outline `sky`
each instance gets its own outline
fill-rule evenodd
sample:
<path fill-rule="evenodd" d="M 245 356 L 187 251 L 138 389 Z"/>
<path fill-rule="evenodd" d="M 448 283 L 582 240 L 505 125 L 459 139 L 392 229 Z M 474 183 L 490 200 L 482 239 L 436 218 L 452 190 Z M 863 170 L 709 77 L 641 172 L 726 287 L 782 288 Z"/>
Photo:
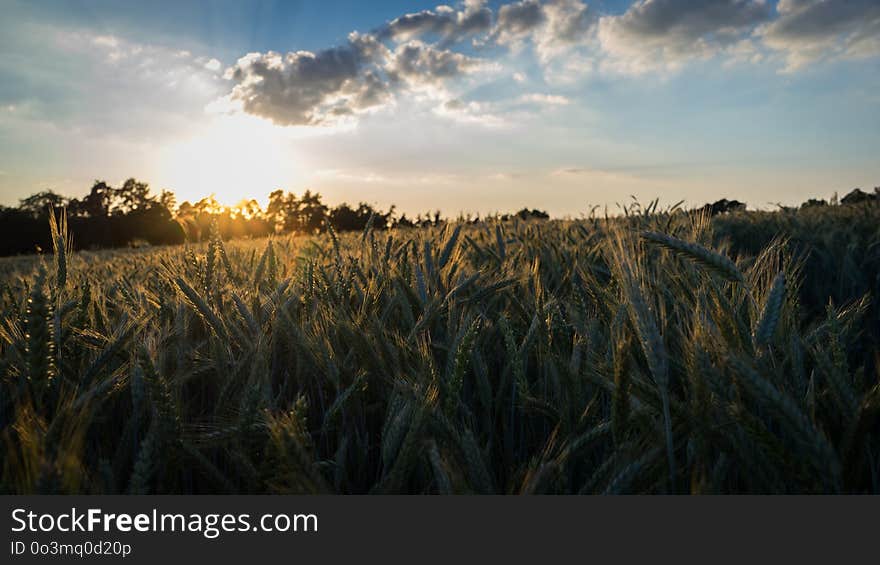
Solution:
<path fill-rule="evenodd" d="M 726 196 L 761 209 L 880 185 L 880 0 L 656 0 L 583 2 L 579 0 L 465 1 L 449 5 L 403 0 L 242 1 L 0 1 L 0 205 L 13 205 L 29 194 L 49 188 L 72 198 L 84 195 L 97 178 L 116 184 L 132 176 L 191 201 L 210 194 L 228 205 L 248 197 L 264 201 L 271 190 L 319 191 L 330 204 L 363 202 L 411 213 L 439 209 L 448 214 L 540 208 L 556 216 L 578 216 L 597 206 L 654 199 L 698 205 Z"/>

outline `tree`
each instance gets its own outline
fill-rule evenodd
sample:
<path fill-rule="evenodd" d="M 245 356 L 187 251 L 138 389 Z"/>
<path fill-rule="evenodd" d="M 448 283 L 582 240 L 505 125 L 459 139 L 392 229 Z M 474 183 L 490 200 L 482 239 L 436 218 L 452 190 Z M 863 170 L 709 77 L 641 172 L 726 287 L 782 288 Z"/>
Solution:
<path fill-rule="evenodd" d="M 409 228 L 415 227 L 416 223 L 408 218 L 404 212 L 394 223 L 394 227 Z"/>
<path fill-rule="evenodd" d="M 711 216 L 715 216 L 721 214 L 745 211 L 746 207 L 745 203 L 735 200 L 727 200 L 726 198 L 717 201 L 711 204 L 704 205 L 702 209 Z"/>
<path fill-rule="evenodd" d="M 267 219 L 273 227 L 273 231 L 292 231 L 298 228 L 299 222 L 299 203 L 294 194 L 288 193 L 278 189 L 269 194 L 269 203 L 266 212 Z"/>
<path fill-rule="evenodd" d="M 315 233 L 323 230 L 327 215 L 328 207 L 322 203 L 320 194 L 316 193 L 312 194 L 308 189 L 300 200 L 300 231 L 307 233 Z"/>
<path fill-rule="evenodd" d="M 150 196 L 150 189 L 147 183 L 141 182 L 133 178 L 128 178 L 121 187 L 112 192 L 113 196 L 112 203 L 112 213 L 116 215 L 123 215 L 136 211 L 150 208 L 156 201 Z"/>
<path fill-rule="evenodd" d="M 801 209 L 805 209 L 807 208 L 827 206 L 829 204 L 823 199 L 809 199 L 801 205 Z"/>
<path fill-rule="evenodd" d="M 194 211 L 198 214 L 215 214 L 221 212 L 223 208 L 217 200 L 215 195 L 212 194 L 199 200 L 193 206 Z"/>
<path fill-rule="evenodd" d="M 261 206 L 259 204 L 255 199 L 244 199 L 237 204 L 233 209 L 237 217 L 238 216 L 247 219 L 257 218 L 263 215 Z"/>
<path fill-rule="evenodd" d="M 839 203 L 846 205 L 861 204 L 863 203 L 876 201 L 880 196 L 876 188 L 874 194 L 862 191 L 860 188 L 855 188 L 841 199 Z"/>
<path fill-rule="evenodd" d="M 173 214 L 175 213 L 177 206 L 177 202 L 176 195 L 171 191 L 164 188 L 161 192 L 158 200 L 160 205 Z"/>
<path fill-rule="evenodd" d="M 96 180 L 91 189 L 89 194 L 83 198 L 79 206 L 80 210 L 85 216 L 93 218 L 109 217 L 113 197 L 114 189 L 104 181 L 100 180 Z"/>
<path fill-rule="evenodd" d="M 377 228 L 384 227 L 387 221 L 387 216 L 375 210 L 369 205 L 365 203 L 360 203 L 357 209 L 353 209 L 347 203 L 343 203 L 332 209 L 329 214 L 329 219 L 335 230 L 340 231 L 360 231 L 364 230 L 368 222 L 373 218 L 373 225 Z"/>
<path fill-rule="evenodd" d="M 549 219 L 549 214 L 541 210 L 524 208 L 517 212 L 516 216 L 523 220 L 528 220 L 532 219 L 541 220 L 545 220 Z"/>
<path fill-rule="evenodd" d="M 20 200 L 19 209 L 29 214 L 33 217 L 43 217 L 47 215 L 49 207 L 58 208 L 66 206 L 67 200 L 62 196 L 50 190 L 46 190 Z"/>

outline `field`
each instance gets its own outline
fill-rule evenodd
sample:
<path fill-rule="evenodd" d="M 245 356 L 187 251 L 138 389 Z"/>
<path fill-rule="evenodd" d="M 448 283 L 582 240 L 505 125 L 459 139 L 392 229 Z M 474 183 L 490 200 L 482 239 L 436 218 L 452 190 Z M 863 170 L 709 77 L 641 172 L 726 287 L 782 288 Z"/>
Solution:
<path fill-rule="evenodd" d="M 505 221 L 357 233 L 244 240 L 118 251 L 69 253 L 63 225 L 53 227 L 57 253 L 0 260 L 0 442 L 0 493 L 880 493 L 880 398 L 878 344 L 880 333 L 880 205 L 869 203 L 717 215 L 633 207 L 622 217 L 560 221 Z"/>

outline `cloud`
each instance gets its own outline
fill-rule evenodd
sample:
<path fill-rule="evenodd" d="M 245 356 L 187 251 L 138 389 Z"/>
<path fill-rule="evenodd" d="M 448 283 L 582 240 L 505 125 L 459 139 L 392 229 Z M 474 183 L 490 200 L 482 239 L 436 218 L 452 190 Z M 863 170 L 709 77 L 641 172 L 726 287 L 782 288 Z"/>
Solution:
<path fill-rule="evenodd" d="M 387 57 L 387 50 L 374 36 L 351 33 L 347 44 L 313 53 L 308 51 L 291 52 L 284 55 L 275 52 L 251 53 L 239 59 L 233 66 L 226 70 L 225 77 L 236 83 L 226 100 L 239 104 L 243 112 L 267 119 L 279 125 L 326 125 L 335 123 L 342 117 L 360 113 L 388 102 L 392 96 L 388 85 L 369 67 Z"/>
<path fill-rule="evenodd" d="M 466 102 L 456 98 L 448 100 L 433 110 L 435 115 L 461 124 L 481 126 L 487 128 L 501 128 L 509 125 L 509 120 L 495 113 L 493 104 L 484 102 L 470 101 Z"/>
<path fill-rule="evenodd" d="M 482 60 L 445 49 L 438 49 L 417 40 L 413 40 L 397 47 L 385 68 L 393 80 L 402 80 L 408 83 L 411 87 L 418 88 L 424 86 L 437 86 L 448 80 L 453 79 L 486 67 Z"/>
<path fill-rule="evenodd" d="M 316 52 L 300 51 L 284 55 L 274 52 L 248 54 L 227 70 L 224 77 L 235 82 L 231 92 L 216 107 L 235 108 L 284 126 L 317 126 L 334 125 L 363 113 L 376 110 L 393 103 L 397 93 L 410 91 L 442 93 L 446 84 L 456 78 L 490 67 L 480 59 L 430 45 L 414 39 L 390 49 L 375 36 L 353 32 L 346 45 Z"/>
<path fill-rule="evenodd" d="M 548 174 L 552 177 L 575 179 L 579 182 L 584 182 L 583 178 L 591 181 L 612 182 L 616 182 L 627 181 L 632 182 L 642 180 L 640 175 L 635 174 L 624 169 L 584 167 L 564 167 L 552 171 Z"/>
<path fill-rule="evenodd" d="M 492 12 L 483 0 L 466 0 L 458 10 L 445 6 L 406 15 L 391 21 L 375 34 L 382 40 L 390 39 L 399 43 L 416 39 L 425 40 L 431 37 L 439 39 L 434 45 L 440 48 L 448 48 L 472 36 L 474 45 L 480 47 L 500 46 L 518 50 L 528 43 L 532 45 L 541 63 L 548 67 L 554 58 L 563 59 L 572 47 L 586 44 L 594 40 L 594 30 L 597 17 L 582 0 L 523 0 L 499 6 L 496 22 L 492 24 Z M 521 73 L 514 73 L 514 81 L 523 82 L 526 77 Z"/>
<path fill-rule="evenodd" d="M 519 97 L 518 102 L 528 104 L 533 104 L 541 106 L 562 106 L 567 105 L 571 102 L 567 97 L 559 95 L 537 93 L 525 94 Z"/>
<path fill-rule="evenodd" d="M 786 61 L 785 71 L 797 70 L 812 62 L 823 59 L 846 58 L 862 58 L 880 55 L 880 4 L 875 0 L 780 0 L 777 6 L 778 17 L 759 30 L 758 34 L 767 46 L 783 55 Z"/>
<path fill-rule="evenodd" d="M 497 21 L 491 35 L 491 40 L 502 45 L 508 45 L 520 43 L 526 39 L 546 21 L 546 16 L 543 6 L 539 0 L 524 0 L 501 6 L 498 12 Z"/>
<path fill-rule="evenodd" d="M 355 168 L 346 169 L 334 168 L 316 170 L 311 177 L 317 181 L 338 181 L 355 184 L 379 184 L 385 186 L 411 186 L 415 184 L 433 185 L 438 184 L 452 184 L 461 179 L 458 175 L 451 173 L 437 173 L 431 172 L 416 174 L 409 172 L 398 172 L 390 171 L 386 173 L 378 173 L 374 170 L 367 168 Z"/>
<path fill-rule="evenodd" d="M 434 114 L 460 123 L 492 128 L 509 127 L 537 117 L 541 111 L 568 105 L 571 101 L 566 97 L 561 95 L 541 93 L 527 93 L 511 99 L 490 101 L 465 101 L 459 98 L 450 98 L 434 109 Z"/>
<path fill-rule="evenodd" d="M 329 179 L 361 183 L 369 183 L 367 184 L 380 183 L 386 184 L 390 181 L 387 176 L 371 171 L 353 171 L 338 169 L 322 169 L 314 172 L 312 176 L 318 179 Z"/>
<path fill-rule="evenodd" d="M 602 50 L 608 58 L 607 67 L 617 71 L 637 74 L 649 71 L 677 69 L 690 59 L 711 57 L 727 46 L 734 44 L 750 34 L 757 25 L 767 21 L 772 15 L 764 0 L 704 0 L 697 2 L 686 0 L 639 0 L 622 15 L 601 17 L 598 26 L 598 37 Z"/>
<path fill-rule="evenodd" d="M 142 43 L 111 34 L 25 22 L 9 32 L 0 26 L 0 34 L 8 43 L 0 48 L 16 65 L 0 65 L 0 108 L 9 108 L 21 128 L 40 122 L 82 134 L 117 137 L 136 132 L 141 139 L 164 137 L 185 128 L 189 119 L 201 118 L 205 103 L 221 94 L 221 80 L 203 66 L 207 59 L 163 45 Z"/>
<path fill-rule="evenodd" d="M 492 20 L 492 12 L 486 5 L 485 0 L 466 0 L 459 11 L 444 5 L 431 10 L 424 10 L 420 12 L 406 14 L 389 22 L 376 33 L 380 40 L 390 39 L 399 42 L 431 36 L 439 38 L 442 45 L 447 46 L 489 31 Z"/>
<path fill-rule="evenodd" d="M 210 71 L 216 72 L 220 70 L 222 66 L 222 64 L 219 60 L 215 58 L 211 58 L 203 64 L 204 68 Z"/>
<path fill-rule="evenodd" d="M 534 39 L 538 55 L 545 61 L 555 56 L 562 55 L 569 46 L 584 44 L 593 40 L 593 31 L 596 21 L 595 15 L 586 4 L 577 0 L 556 0 L 545 4 L 543 8 L 545 17 L 544 25 L 537 32 Z"/>
<path fill-rule="evenodd" d="M 449 90 L 461 78 L 500 67 L 487 59 L 476 57 L 462 45 L 469 38 L 480 53 L 508 56 L 486 48 L 497 47 L 517 54 L 524 46 L 531 45 L 547 84 L 571 84 L 599 71 L 633 74 L 678 70 L 692 60 L 723 58 L 725 64 L 759 64 L 768 60 L 768 52 L 780 52 L 790 71 L 819 58 L 872 56 L 880 54 L 880 7 L 875 0 L 780 0 L 775 13 L 765 0 L 638 0 L 620 15 L 599 15 L 581 0 L 520 0 L 500 5 L 494 18 L 485 0 L 466 0 L 455 7 L 443 6 L 399 16 L 367 34 L 353 32 L 342 46 L 315 51 L 251 53 L 241 58 L 224 75 L 234 82 L 223 102 L 280 125 L 320 126 L 331 125 L 394 104 L 400 94 L 415 93 L 433 100 L 452 100 L 462 95 Z M 468 119 L 487 114 L 485 108 L 444 106 L 434 112 Z M 114 52 L 123 52 L 112 38 L 98 38 L 97 42 Z M 208 70 L 215 70 L 219 61 L 204 59 L 199 63 Z M 525 82 L 526 76 L 519 71 L 512 75 L 515 82 Z"/>
<path fill-rule="evenodd" d="M 92 38 L 92 43 L 95 45 L 112 48 L 114 49 L 119 47 L 120 43 L 119 39 L 113 36 L 104 35 L 100 35 Z"/>
<path fill-rule="evenodd" d="M 562 73 L 559 68 L 568 66 L 566 61 L 574 57 L 580 60 L 585 58 L 585 54 L 573 52 L 574 48 L 589 45 L 595 43 L 596 14 L 581 0 L 550 0 L 542 2 L 538 0 L 523 0 L 502 6 L 499 10 L 496 24 L 485 42 L 506 46 L 515 51 L 520 51 L 528 42 L 532 45 L 535 53 L 545 72 L 545 79 L 555 82 L 571 82 L 572 67 Z M 564 80 L 558 80 L 563 74 L 567 75 Z"/>

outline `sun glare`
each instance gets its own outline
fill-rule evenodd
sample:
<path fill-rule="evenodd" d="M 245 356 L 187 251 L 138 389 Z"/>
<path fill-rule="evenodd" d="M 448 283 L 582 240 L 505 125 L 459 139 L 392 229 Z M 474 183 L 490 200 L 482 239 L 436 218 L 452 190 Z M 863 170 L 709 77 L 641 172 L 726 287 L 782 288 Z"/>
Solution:
<path fill-rule="evenodd" d="M 235 205 L 243 199 L 256 199 L 262 203 L 266 201 L 268 193 L 277 188 L 287 188 L 295 185 L 301 169 L 292 153 L 290 139 L 281 129 L 267 122 L 245 115 L 214 116 L 211 124 L 197 134 L 164 147 L 159 153 L 158 172 L 159 186 L 175 191 L 179 201 L 194 201 L 212 194 L 223 205 Z"/>

